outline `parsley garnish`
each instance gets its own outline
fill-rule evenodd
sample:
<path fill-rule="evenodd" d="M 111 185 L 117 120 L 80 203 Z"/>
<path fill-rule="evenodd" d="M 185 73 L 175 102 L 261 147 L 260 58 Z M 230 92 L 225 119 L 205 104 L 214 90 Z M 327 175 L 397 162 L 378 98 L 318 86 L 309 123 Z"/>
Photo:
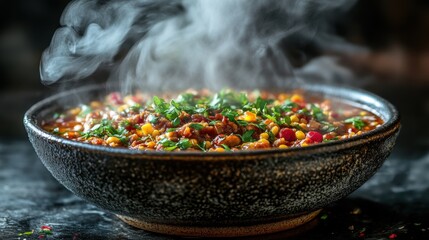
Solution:
<path fill-rule="evenodd" d="M 249 123 L 247 121 L 241 120 L 237 120 L 236 123 L 241 126 L 247 126 Z"/>
<path fill-rule="evenodd" d="M 217 122 L 220 122 L 216 120 L 213 121 L 209 122 L 209 125 L 213 126 L 216 125 Z"/>
<path fill-rule="evenodd" d="M 229 146 L 225 144 L 221 144 L 222 147 L 227 151 L 231 151 L 230 147 Z"/>
<path fill-rule="evenodd" d="M 222 111 L 222 115 L 228 118 L 230 122 L 231 121 L 233 122 L 237 121 L 234 119 L 239 115 L 237 111 L 232 109 L 226 108 Z"/>
<path fill-rule="evenodd" d="M 122 126 L 118 129 L 117 130 L 113 125 L 112 120 L 104 119 L 100 122 L 100 123 L 93 126 L 88 132 L 84 132 L 81 136 L 85 138 L 94 137 L 99 137 L 101 138 L 105 136 L 114 137 L 115 137 L 119 138 L 121 142 L 125 145 L 129 144 L 128 143 L 128 138 L 124 135 L 129 132 L 126 130 L 124 126 Z M 126 125 L 128 121 L 124 121 L 122 124 Z"/>
<path fill-rule="evenodd" d="M 366 125 L 364 121 L 359 117 L 352 117 L 354 118 L 350 118 L 343 121 L 346 123 L 352 123 L 355 128 L 359 130 L 360 130 Z"/>
<path fill-rule="evenodd" d="M 202 124 L 192 123 L 188 126 L 191 128 L 195 129 L 196 130 L 200 130 L 204 128 L 204 126 Z"/>
<path fill-rule="evenodd" d="M 205 145 L 206 145 L 205 142 L 200 142 L 202 143 L 198 143 L 197 146 L 199 148 L 204 152 L 206 152 Z"/>
<path fill-rule="evenodd" d="M 182 139 L 175 145 L 178 147 L 182 150 L 185 150 L 192 146 L 192 142 L 189 139 L 185 138 L 186 139 Z"/>
<path fill-rule="evenodd" d="M 318 121 L 322 121 L 325 120 L 326 116 L 323 112 L 321 108 L 317 107 L 315 104 L 311 104 L 311 109 L 313 117 Z"/>
<path fill-rule="evenodd" d="M 241 137 L 242 141 L 245 142 L 251 142 L 255 141 L 252 136 L 254 132 L 254 130 L 248 130 L 250 131 L 246 131 Z"/>
<path fill-rule="evenodd" d="M 181 122 L 179 117 L 175 117 L 177 118 L 174 118 L 171 122 L 174 127 L 177 127 L 180 123 Z"/>
<path fill-rule="evenodd" d="M 163 146 L 164 149 L 168 151 L 172 151 L 176 149 L 176 148 L 180 148 L 181 150 L 185 150 L 191 147 L 192 146 L 192 142 L 188 139 L 186 138 L 182 139 L 178 142 L 175 142 L 170 140 L 166 138 L 162 139 L 158 142 Z"/>
<path fill-rule="evenodd" d="M 169 128 L 165 131 L 168 132 L 173 132 L 177 130 L 177 128 Z"/>

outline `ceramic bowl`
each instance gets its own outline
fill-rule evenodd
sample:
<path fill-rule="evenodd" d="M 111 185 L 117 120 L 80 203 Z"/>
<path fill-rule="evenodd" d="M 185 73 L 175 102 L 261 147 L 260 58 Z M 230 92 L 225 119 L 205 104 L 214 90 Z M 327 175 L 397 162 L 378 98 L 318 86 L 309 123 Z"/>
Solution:
<path fill-rule="evenodd" d="M 323 207 L 346 196 L 355 190 L 371 177 L 389 155 L 393 147 L 400 128 L 399 115 L 395 108 L 387 101 L 371 93 L 356 89 L 318 85 L 305 85 L 300 87 L 309 94 L 322 94 L 329 98 L 337 99 L 372 112 L 381 117 L 386 123 L 370 132 L 349 139 L 297 148 L 217 153 L 189 152 L 149 152 L 92 145 L 64 139 L 43 130 L 40 126 L 41 120 L 64 108 L 64 103 L 72 106 L 79 102 L 103 96 L 106 92 L 99 87 L 88 87 L 61 93 L 41 101 L 29 109 L 25 115 L 24 122 L 29 138 L 42 162 L 57 180 L 76 195 L 99 207 L 115 214 L 124 221 L 133 226 L 155 232 L 185 236 L 241 236 L 271 233 L 293 228 L 309 221 L 316 216 Z"/>

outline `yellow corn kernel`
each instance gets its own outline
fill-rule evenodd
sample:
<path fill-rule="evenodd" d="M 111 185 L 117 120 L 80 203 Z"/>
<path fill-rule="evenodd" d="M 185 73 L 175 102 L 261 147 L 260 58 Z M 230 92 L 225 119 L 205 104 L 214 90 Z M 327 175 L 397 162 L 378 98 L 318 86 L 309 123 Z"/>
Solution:
<path fill-rule="evenodd" d="M 161 135 L 160 134 L 160 132 L 159 131 L 155 129 L 155 131 L 154 129 L 151 135 L 154 137 Z"/>
<path fill-rule="evenodd" d="M 290 118 L 291 122 L 299 122 L 299 118 L 295 115 L 292 115 Z"/>
<path fill-rule="evenodd" d="M 265 132 L 260 134 L 260 139 L 269 139 L 269 134 Z"/>
<path fill-rule="evenodd" d="M 306 136 L 305 133 L 299 130 L 300 131 L 296 131 L 295 133 L 296 137 L 298 140 L 302 140 L 305 139 Z"/>
<path fill-rule="evenodd" d="M 212 148 L 211 147 L 212 145 L 210 141 L 205 141 L 205 145 L 204 145 L 206 149 Z"/>
<path fill-rule="evenodd" d="M 252 112 L 246 111 L 244 114 L 239 117 L 242 120 L 249 122 L 255 122 L 256 120 L 256 114 Z"/>
<path fill-rule="evenodd" d="M 151 124 L 149 123 L 144 124 L 141 128 L 142 132 L 144 136 L 152 134 L 154 130 Z"/>
<path fill-rule="evenodd" d="M 192 144 L 192 146 L 194 146 L 198 145 L 198 141 L 195 139 L 190 139 L 190 141 Z"/>
<path fill-rule="evenodd" d="M 294 94 L 294 96 L 293 94 L 290 100 L 293 102 L 301 102 L 303 101 L 303 97 L 302 96 L 298 94 Z"/>
<path fill-rule="evenodd" d="M 223 152 L 226 150 L 224 148 L 220 147 L 219 147 L 214 150 L 217 152 Z"/>
<path fill-rule="evenodd" d="M 116 144 L 120 143 L 120 139 L 116 137 L 115 137 L 111 136 L 113 137 L 108 137 L 106 141 L 107 144 L 116 143 Z"/>
<path fill-rule="evenodd" d="M 289 146 L 282 144 L 278 146 L 278 148 L 283 149 L 289 148 L 287 147 Z"/>
<path fill-rule="evenodd" d="M 302 129 L 306 130 L 307 129 L 307 125 L 304 123 L 300 123 L 299 125 Z"/>
<path fill-rule="evenodd" d="M 301 143 L 301 146 L 304 147 L 308 146 L 309 144 L 308 143 L 304 141 L 304 142 Z"/>
<path fill-rule="evenodd" d="M 155 142 L 151 141 L 146 144 L 148 148 L 154 148 L 156 144 Z"/>
<path fill-rule="evenodd" d="M 275 137 L 277 135 L 279 131 L 279 127 L 277 126 L 273 126 L 275 127 L 271 128 L 271 131 Z"/>
<path fill-rule="evenodd" d="M 185 127 L 185 131 L 184 129 L 183 134 L 185 136 L 190 136 L 191 135 L 191 131 L 190 127 Z"/>
<path fill-rule="evenodd" d="M 266 139 L 261 139 L 257 141 L 260 143 L 270 144 L 270 142 Z"/>
<path fill-rule="evenodd" d="M 366 116 L 367 114 L 367 112 L 363 111 L 361 111 L 360 114 L 360 116 Z"/>
<path fill-rule="evenodd" d="M 139 137 L 143 136 L 143 131 L 139 129 L 134 130 L 136 131 L 136 133 Z"/>

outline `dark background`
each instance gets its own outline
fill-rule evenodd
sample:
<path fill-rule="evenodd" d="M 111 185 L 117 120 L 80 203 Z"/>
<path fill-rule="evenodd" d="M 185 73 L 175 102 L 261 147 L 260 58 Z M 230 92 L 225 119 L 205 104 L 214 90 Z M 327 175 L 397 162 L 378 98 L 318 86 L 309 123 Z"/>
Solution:
<path fill-rule="evenodd" d="M 366 234 L 374 239 L 386 239 L 392 233 L 398 234 L 405 239 L 428 239 L 425 231 L 429 232 L 429 181 L 427 177 L 429 168 L 429 0 L 360 0 L 348 13 L 334 17 L 332 23 L 337 33 L 348 41 L 368 48 L 370 52 L 366 54 L 343 55 L 336 53 L 343 64 L 355 70 L 359 75 L 372 76 L 352 83 L 375 93 L 391 101 L 398 109 L 401 115 L 402 129 L 395 150 L 376 176 L 349 198 L 325 210 L 330 218 L 301 239 L 344 239 L 359 238 L 360 230 L 351 230 L 351 226 L 367 228 Z M 83 239 L 134 238 L 168 239 L 160 236 L 149 236 L 118 221 L 113 215 L 106 213 L 74 196 L 55 181 L 41 164 L 27 140 L 22 121 L 24 112 L 33 104 L 44 97 L 57 91 L 60 86 L 42 86 L 39 76 L 39 63 L 42 52 L 48 47 L 53 33 L 59 26 L 59 19 L 64 8 L 70 1 L 60 0 L 22 0 L 8 1 L 0 0 L 0 7 L 0 117 L 0 237 L 5 236 L 15 239 L 16 233 L 34 229 L 49 222 L 57 230 L 54 236 L 69 239 L 80 239 L 78 233 Z M 324 52 L 310 43 L 298 45 L 299 51 L 307 53 L 309 57 L 319 55 Z M 364 213 L 356 217 L 348 213 L 355 208 L 361 209 Z"/>
<path fill-rule="evenodd" d="M 429 134 L 425 121 L 429 119 L 429 57 L 429 2 L 424 0 L 380 0 L 376 1 L 360 0 L 349 12 L 333 19 L 333 24 L 338 34 L 350 42 L 366 47 L 371 50 L 369 54 L 358 54 L 350 56 L 343 56 L 343 63 L 354 69 L 359 73 L 370 74 L 375 76 L 370 82 L 358 83 L 359 86 L 370 90 L 392 101 L 399 109 L 403 117 L 404 125 L 399 142 L 413 142 L 413 147 L 428 147 L 429 143 L 425 140 L 417 140 L 420 136 Z M 0 137 L 25 137 L 25 133 L 21 123 L 23 114 L 29 106 L 47 94 L 55 92 L 58 86 L 44 86 L 40 83 L 39 72 L 39 63 L 42 52 L 49 46 L 53 33 L 59 26 L 59 19 L 64 8 L 70 1 L 62 0 L 43 0 L 33 1 L 17 0 L 15 1 L 1 1 L 0 28 L 0 107 L 6 111 L 0 111 Z M 300 51 L 308 53 L 309 57 L 320 55 L 320 50 L 314 55 L 314 48 L 309 44 L 296 46 Z"/>

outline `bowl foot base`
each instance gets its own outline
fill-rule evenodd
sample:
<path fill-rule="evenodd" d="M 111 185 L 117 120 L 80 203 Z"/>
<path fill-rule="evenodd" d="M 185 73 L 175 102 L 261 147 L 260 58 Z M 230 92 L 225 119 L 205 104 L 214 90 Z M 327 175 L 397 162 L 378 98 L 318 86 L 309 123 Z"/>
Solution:
<path fill-rule="evenodd" d="M 121 220 L 130 225 L 138 228 L 153 232 L 171 235 L 194 237 L 231 237 L 250 236 L 267 234 L 279 232 L 295 228 L 305 224 L 312 220 L 319 214 L 321 210 L 318 210 L 313 212 L 307 213 L 283 220 L 275 222 L 265 223 L 255 225 L 243 226 L 213 227 L 189 226 L 183 226 L 152 223 L 139 220 L 121 215 L 117 215 Z"/>

